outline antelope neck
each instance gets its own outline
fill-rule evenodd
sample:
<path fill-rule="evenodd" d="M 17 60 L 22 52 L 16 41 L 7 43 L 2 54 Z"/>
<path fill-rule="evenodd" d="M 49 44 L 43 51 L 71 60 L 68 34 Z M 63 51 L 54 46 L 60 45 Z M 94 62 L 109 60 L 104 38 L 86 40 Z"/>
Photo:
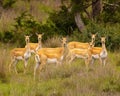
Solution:
<path fill-rule="evenodd" d="M 106 49 L 105 42 L 102 42 L 102 48 L 105 49 Z"/>

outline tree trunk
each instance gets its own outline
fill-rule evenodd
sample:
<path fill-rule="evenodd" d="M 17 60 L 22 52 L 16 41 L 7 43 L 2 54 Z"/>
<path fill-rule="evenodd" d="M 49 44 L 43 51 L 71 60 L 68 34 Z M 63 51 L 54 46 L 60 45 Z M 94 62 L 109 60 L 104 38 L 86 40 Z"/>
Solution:
<path fill-rule="evenodd" d="M 102 9 L 102 0 L 92 0 L 92 16 L 95 21 L 95 17 L 99 15 L 101 13 Z"/>
<path fill-rule="evenodd" d="M 75 15 L 75 19 L 76 25 L 77 25 L 80 32 L 84 32 L 82 31 L 86 30 L 85 26 L 83 22 L 79 12 L 76 12 Z"/>

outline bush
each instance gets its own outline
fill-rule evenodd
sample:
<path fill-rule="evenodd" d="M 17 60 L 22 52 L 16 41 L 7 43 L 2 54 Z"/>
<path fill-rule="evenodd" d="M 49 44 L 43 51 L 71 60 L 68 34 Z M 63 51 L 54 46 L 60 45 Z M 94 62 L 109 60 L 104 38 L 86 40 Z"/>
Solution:
<path fill-rule="evenodd" d="M 81 33 L 77 30 L 79 29 L 77 29 L 73 31 L 73 36 L 72 34 L 69 38 L 69 41 L 75 41 L 86 42 L 90 42 L 91 40 L 91 35 L 89 34 L 97 33 L 95 44 L 95 46 L 101 46 L 101 39 L 99 39 L 103 36 L 107 37 L 106 38 L 106 45 L 107 49 L 111 50 L 112 51 L 119 50 L 120 48 L 120 37 L 119 39 L 120 35 L 120 31 L 119 33 L 120 25 L 118 24 L 113 25 L 109 24 L 102 24 L 90 23 L 86 26 L 87 30 L 88 31 Z"/>
<path fill-rule="evenodd" d="M 13 40 L 11 41 L 16 42 L 17 42 L 18 45 L 23 46 L 25 43 L 24 39 L 24 35 L 32 35 L 32 37 L 30 38 L 32 38 L 31 41 L 32 42 L 37 42 L 37 38 L 35 38 L 36 34 L 35 36 L 36 32 L 39 32 L 39 29 L 38 31 L 40 24 L 40 23 L 35 20 L 34 20 L 33 16 L 32 16 L 28 13 L 26 11 L 22 13 L 21 14 L 21 15 L 16 18 L 15 19 L 15 24 L 12 26 L 14 26 L 14 30 L 12 30 L 13 34 Z"/>
<path fill-rule="evenodd" d="M 62 5 L 64 6 L 61 6 L 61 10 L 58 12 L 56 11 L 52 13 L 50 13 L 50 17 L 49 18 L 53 23 L 56 27 L 57 31 L 57 34 L 65 36 L 67 35 L 71 35 L 72 32 L 71 31 L 75 29 L 76 27 L 77 29 L 77 27 L 74 20 L 74 15 L 70 12 L 68 10 L 66 7 L 67 6 Z M 73 28 L 72 30 L 70 29 Z"/>
<path fill-rule="evenodd" d="M 3 8 L 8 8 L 12 7 L 12 5 L 18 0 L 2 0 L 2 4 Z"/>
<path fill-rule="evenodd" d="M 87 31 L 80 33 L 76 25 L 74 20 L 74 16 L 73 13 L 69 12 L 65 5 L 61 6 L 61 10 L 59 11 L 55 11 L 49 14 L 49 18 L 47 19 L 45 23 L 40 22 L 36 21 L 32 15 L 27 12 L 26 11 L 22 13 L 16 19 L 15 17 L 14 29 L 12 30 L 8 30 L 0 34 L 1 40 L 2 41 L 6 42 L 10 42 L 15 43 L 20 46 L 25 46 L 24 35 L 29 34 L 33 35 L 32 36 L 30 41 L 33 42 L 37 42 L 37 37 L 35 33 L 44 33 L 43 40 L 44 41 L 50 38 L 52 38 L 56 36 L 65 36 L 69 35 L 69 41 L 76 40 L 76 41 L 89 42 L 91 41 L 91 37 L 90 34 L 93 33 L 98 33 L 95 44 L 95 46 L 101 46 L 100 37 L 102 36 L 106 36 L 106 45 L 109 50 L 113 50 L 119 49 L 120 43 L 120 31 L 119 33 L 120 25 L 118 24 L 113 24 L 115 25 L 108 23 L 109 24 L 103 23 L 104 22 L 98 24 L 87 19 L 86 21 L 86 25 Z"/>

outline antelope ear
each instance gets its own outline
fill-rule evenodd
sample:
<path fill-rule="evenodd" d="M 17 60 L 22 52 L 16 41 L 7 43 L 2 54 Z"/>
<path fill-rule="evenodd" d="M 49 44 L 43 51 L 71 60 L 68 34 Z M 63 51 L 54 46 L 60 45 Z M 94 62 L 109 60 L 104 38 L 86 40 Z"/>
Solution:
<path fill-rule="evenodd" d="M 42 37 L 44 34 L 45 33 L 42 33 Z"/>
<path fill-rule="evenodd" d="M 104 36 L 106 40 L 107 37 L 108 36 Z"/>
<path fill-rule="evenodd" d="M 96 34 L 95 32 L 95 36 L 99 33 L 97 32 Z"/>
<path fill-rule="evenodd" d="M 38 37 L 38 33 L 34 33 L 37 35 Z"/>
<path fill-rule="evenodd" d="M 63 37 L 61 35 L 59 38 L 60 41 L 63 41 Z"/>
<path fill-rule="evenodd" d="M 28 34 L 25 34 L 24 37 L 29 36 Z"/>
<path fill-rule="evenodd" d="M 93 44 L 91 43 L 93 42 L 88 42 L 89 45 Z"/>
<path fill-rule="evenodd" d="M 66 40 L 67 42 L 69 38 L 68 35 L 66 37 L 62 37 L 67 39 Z"/>
<path fill-rule="evenodd" d="M 69 36 L 67 34 L 66 39 L 69 39 Z"/>
<path fill-rule="evenodd" d="M 31 37 L 33 35 L 31 34 L 28 36 Z"/>

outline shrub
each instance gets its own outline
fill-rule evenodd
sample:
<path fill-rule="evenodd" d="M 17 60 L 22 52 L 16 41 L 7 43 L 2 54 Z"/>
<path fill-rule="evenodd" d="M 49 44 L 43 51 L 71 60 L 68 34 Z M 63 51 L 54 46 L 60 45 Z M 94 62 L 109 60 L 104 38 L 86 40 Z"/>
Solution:
<path fill-rule="evenodd" d="M 3 8 L 8 8 L 12 7 L 12 5 L 18 0 L 2 0 L 2 4 Z"/>
<path fill-rule="evenodd" d="M 71 33 L 72 30 L 70 29 L 73 28 L 73 29 L 77 27 L 74 20 L 74 15 L 70 12 L 68 10 L 66 7 L 67 6 L 62 5 L 64 6 L 61 6 L 61 10 L 59 11 L 55 11 L 52 13 L 50 13 L 50 17 L 49 18 L 53 23 L 56 27 L 58 32 L 57 33 L 57 34 L 65 36 L 67 35 L 71 35 L 72 31 Z"/>
<path fill-rule="evenodd" d="M 57 36 L 56 36 L 52 38 L 48 38 L 44 43 L 44 46 L 47 47 L 52 47 L 53 48 L 62 46 L 61 45 L 61 40 L 60 42 L 61 38 Z"/>
<path fill-rule="evenodd" d="M 40 25 L 40 23 L 35 20 L 34 19 L 30 14 L 25 11 L 26 12 L 21 13 L 21 15 L 16 18 L 15 19 L 15 24 L 12 26 L 14 26 L 14 30 L 12 30 L 13 32 L 13 36 L 14 34 L 12 42 L 13 41 L 14 42 L 15 41 L 22 46 L 25 44 L 24 39 L 24 35 L 30 35 L 31 33 L 32 37 L 31 41 L 33 42 L 37 42 L 37 38 L 32 38 L 36 36 L 35 33 L 38 32 L 38 28 Z"/>

